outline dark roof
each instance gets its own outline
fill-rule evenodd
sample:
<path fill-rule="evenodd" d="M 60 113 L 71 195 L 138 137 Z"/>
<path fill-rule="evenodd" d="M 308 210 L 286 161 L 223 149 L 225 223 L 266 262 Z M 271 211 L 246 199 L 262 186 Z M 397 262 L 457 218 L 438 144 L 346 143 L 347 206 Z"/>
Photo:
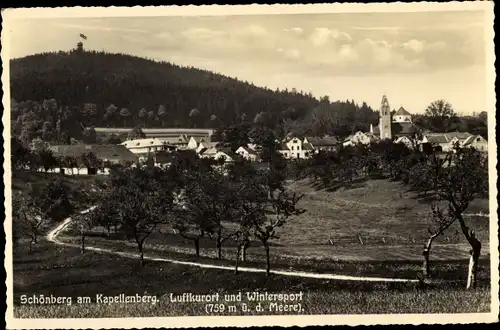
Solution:
<path fill-rule="evenodd" d="M 208 142 L 206 141 L 211 139 L 204 137 L 191 136 L 191 138 L 193 138 L 197 143 L 204 142 Z"/>
<path fill-rule="evenodd" d="M 127 149 L 124 145 L 115 145 L 111 144 L 107 145 L 86 145 L 83 144 L 79 145 L 53 145 L 48 148 L 53 152 L 54 156 L 59 157 L 71 156 L 72 157 L 78 157 L 86 153 L 91 152 L 99 159 L 103 160 L 107 160 L 111 162 L 122 162 L 129 161 L 134 162 L 138 160 L 138 157 Z"/>
<path fill-rule="evenodd" d="M 254 150 L 248 147 L 242 146 L 240 147 L 245 150 L 248 154 L 254 155 L 258 155 L 258 153 Z"/>
<path fill-rule="evenodd" d="M 401 123 L 391 123 L 391 131 L 393 135 L 411 135 L 417 132 L 418 130 L 416 126 L 413 123 L 409 122 L 405 122 Z"/>
<path fill-rule="evenodd" d="M 449 133 L 445 133 L 450 140 L 456 137 L 456 138 L 460 140 L 464 140 L 472 136 L 472 134 L 467 132 L 447 132 Z"/>
<path fill-rule="evenodd" d="M 425 136 L 429 144 L 430 143 L 448 143 L 449 141 L 446 136 L 445 134 L 430 134 L 432 135 L 427 135 Z"/>
<path fill-rule="evenodd" d="M 410 113 L 402 107 L 401 106 L 397 112 L 396 111 L 394 115 L 402 115 L 411 116 L 411 113 Z"/>
<path fill-rule="evenodd" d="M 338 142 L 336 138 L 332 136 L 324 136 L 322 137 L 306 137 L 308 142 L 314 146 L 334 146 L 338 144 Z"/>
<path fill-rule="evenodd" d="M 411 122 L 392 122 L 391 125 L 391 134 L 394 136 L 398 136 L 411 135 L 416 133 L 419 129 L 420 128 L 413 123 Z M 379 127 L 374 125 L 373 128 L 373 134 L 378 135 L 380 135 L 380 131 Z"/>
<path fill-rule="evenodd" d="M 224 153 L 233 159 L 235 159 L 237 157 L 241 157 L 241 155 L 234 153 L 230 147 L 224 147 L 217 150 L 218 152 L 222 152 Z"/>
<path fill-rule="evenodd" d="M 290 149 L 286 143 L 287 142 L 281 142 L 279 145 L 279 150 L 290 150 Z"/>
<path fill-rule="evenodd" d="M 302 145 L 302 149 L 305 150 L 314 150 L 313 146 L 309 143 L 303 143 Z"/>

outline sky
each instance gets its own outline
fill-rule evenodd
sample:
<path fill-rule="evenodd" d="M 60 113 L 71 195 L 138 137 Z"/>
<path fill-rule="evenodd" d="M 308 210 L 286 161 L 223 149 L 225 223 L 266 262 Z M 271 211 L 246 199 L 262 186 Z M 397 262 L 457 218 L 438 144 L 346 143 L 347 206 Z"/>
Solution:
<path fill-rule="evenodd" d="M 403 107 L 412 113 L 423 113 L 427 105 L 433 101 L 443 99 L 451 103 L 457 113 L 466 114 L 487 110 L 485 15 L 483 11 L 452 11 L 446 12 L 292 14 L 268 15 L 196 16 L 85 18 L 15 19 L 8 27 L 11 34 L 10 57 L 15 58 L 46 51 L 69 50 L 75 47 L 81 32 L 89 38 L 84 41 L 84 49 L 118 52 L 205 69 L 274 89 L 293 88 L 311 93 L 317 97 L 328 95 L 331 100 L 353 99 L 360 103 L 364 101 L 378 110 L 383 93 L 387 95 L 392 108 Z"/>

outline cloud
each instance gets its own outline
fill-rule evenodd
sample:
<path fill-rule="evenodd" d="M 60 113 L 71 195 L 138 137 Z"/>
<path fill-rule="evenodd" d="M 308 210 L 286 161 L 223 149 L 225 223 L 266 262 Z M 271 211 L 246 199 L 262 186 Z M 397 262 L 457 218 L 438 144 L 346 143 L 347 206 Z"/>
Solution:
<path fill-rule="evenodd" d="M 190 40 L 199 41 L 209 41 L 222 37 L 227 34 L 225 33 L 227 32 L 205 28 L 191 28 L 182 32 L 181 33 L 182 36 Z"/>
<path fill-rule="evenodd" d="M 403 46 L 406 50 L 407 49 L 411 50 L 417 53 L 422 53 L 425 47 L 424 42 L 414 39 L 404 43 Z"/>
<path fill-rule="evenodd" d="M 319 27 L 314 30 L 310 35 L 310 39 L 313 44 L 318 47 L 323 46 L 329 43 L 334 41 L 339 42 L 351 42 L 353 39 L 348 33 L 339 31 L 340 30 L 326 28 L 324 27 Z"/>
<path fill-rule="evenodd" d="M 305 31 L 302 28 L 298 27 L 294 27 L 290 28 L 285 28 L 284 31 L 286 32 L 290 32 L 296 34 L 301 34 Z"/>
<path fill-rule="evenodd" d="M 264 27 L 257 25 L 251 25 L 244 28 L 240 31 L 239 30 L 239 34 L 253 36 L 263 36 L 268 34 L 269 32 Z"/>
<path fill-rule="evenodd" d="M 277 50 L 278 52 L 283 54 L 286 59 L 290 59 L 293 60 L 298 59 L 301 57 L 301 53 L 298 49 L 294 48 L 290 49 L 286 49 L 278 48 Z"/>

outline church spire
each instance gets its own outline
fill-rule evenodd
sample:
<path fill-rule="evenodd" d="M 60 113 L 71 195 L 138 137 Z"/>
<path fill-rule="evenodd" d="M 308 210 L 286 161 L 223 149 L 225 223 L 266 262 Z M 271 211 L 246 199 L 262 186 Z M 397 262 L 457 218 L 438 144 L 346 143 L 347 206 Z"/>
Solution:
<path fill-rule="evenodd" d="M 391 111 L 389 103 L 386 95 L 384 94 L 382 98 L 380 110 L 380 117 L 379 124 L 380 138 L 383 139 L 392 139 L 391 124 Z"/>

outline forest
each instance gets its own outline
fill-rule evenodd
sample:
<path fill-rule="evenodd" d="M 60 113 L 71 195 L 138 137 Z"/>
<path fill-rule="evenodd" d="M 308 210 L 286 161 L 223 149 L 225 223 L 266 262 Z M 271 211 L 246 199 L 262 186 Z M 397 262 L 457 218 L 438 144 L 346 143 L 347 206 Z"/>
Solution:
<path fill-rule="evenodd" d="M 218 74 L 190 67 L 182 67 L 166 62 L 159 62 L 123 54 L 113 54 L 101 52 L 72 51 L 36 54 L 11 61 L 11 96 L 14 101 L 12 107 L 13 132 L 20 137 L 23 121 L 36 119 L 39 132 L 49 123 L 55 132 L 64 122 L 73 128 L 66 130 L 75 138 L 86 126 L 103 127 L 204 127 L 217 128 L 246 122 L 250 123 L 258 121 L 274 129 L 278 127 L 288 130 L 299 127 L 310 127 L 305 123 L 314 119 L 314 110 L 323 104 L 342 117 L 346 126 L 342 129 L 351 131 L 353 126 L 368 126 L 377 122 L 378 114 L 365 104 L 359 105 L 353 101 L 331 102 L 325 97 L 319 100 L 301 91 L 291 90 L 272 90 Z M 316 127 L 320 131 L 324 131 L 326 127 Z"/>

